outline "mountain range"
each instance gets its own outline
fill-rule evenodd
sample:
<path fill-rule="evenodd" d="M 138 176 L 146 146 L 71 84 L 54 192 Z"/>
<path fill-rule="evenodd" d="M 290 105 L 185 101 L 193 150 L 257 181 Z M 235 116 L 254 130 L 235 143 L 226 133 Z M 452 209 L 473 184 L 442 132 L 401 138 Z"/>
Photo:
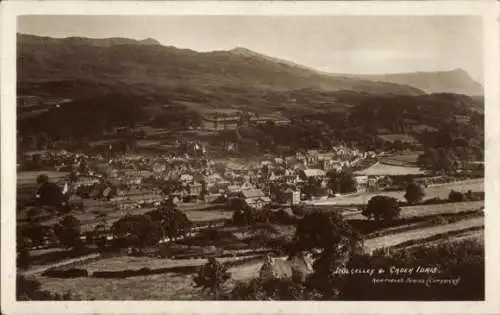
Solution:
<path fill-rule="evenodd" d="M 227 93 L 231 93 L 228 99 L 236 101 L 246 95 L 279 94 L 297 91 L 314 91 L 321 93 L 350 92 L 376 94 L 421 95 L 428 93 L 442 92 L 475 95 L 482 95 L 482 87 L 463 70 L 457 70 L 446 72 L 410 73 L 369 76 L 326 73 L 285 60 L 260 54 L 241 47 L 226 51 L 198 52 L 191 50 L 162 45 L 154 39 L 136 40 L 124 38 L 95 39 L 79 37 L 55 38 L 18 34 L 17 41 L 18 54 L 17 59 L 18 73 L 17 77 L 19 92 L 26 95 L 46 94 L 77 99 L 98 94 L 127 92 L 134 91 L 140 94 L 160 94 L 189 99 L 190 95 L 197 95 L 197 100 L 202 101 L 208 95 L 222 100 Z"/>
<path fill-rule="evenodd" d="M 388 82 L 399 84 L 414 86 L 428 93 L 454 93 L 475 96 L 483 95 L 483 86 L 479 83 L 471 78 L 465 70 L 459 68 L 449 71 L 401 73 L 377 75 L 357 75 L 355 77 L 370 80 Z"/>
<path fill-rule="evenodd" d="M 356 74 L 334 74 L 315 70 L 311 68 L 289 61 L 260 54 L 242 47 L 238 47 L 230 51 L 236 54 L 249 57 L 257 57 L 305 70 L 314 71 L 320 74 L 327 75 L 334 77 L 340 77 L 358 79 L 362 79 L 371 81 L 391 83 L 402 85 L 412 86 L 428 93 L 450 93 L 463 94 L 473 96 L 483 95 L 483 86 L 479 83 L 470 77 L 468 73 L 464 70 L 459 68 L 448 71 L 422 72 L 401 73 L 372 75 Z"/>

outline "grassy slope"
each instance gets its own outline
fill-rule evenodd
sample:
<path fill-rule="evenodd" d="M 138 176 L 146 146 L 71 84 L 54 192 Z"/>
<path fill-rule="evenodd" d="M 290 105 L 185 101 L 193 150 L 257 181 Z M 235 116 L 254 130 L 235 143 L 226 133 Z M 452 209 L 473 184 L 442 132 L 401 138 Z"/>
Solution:
<path fill-rule="evenodd" d="M 116 45 L 107 47 L 91 45 L 84 41 L 57 39 L 38 41 L 19 35 L 18 40 L 19 55 L 18 60 L 19 69 L 18 80 L 24 87 L 37 83 L 64 82 L 71 85 L 71 82 L 90 84 L 65 87 L 79 89 L 81 94 L 92 86 L 103 84 L 111 88 L 117 87 L 140 86 L 153 89 L 175 89 L 179 92 L 187 88 L 199 91 L 207 91 L 218 89 L 222 92 L 230 93 L 242 88 L 257 90 L 265 89 L 278 90 L 291 90 L 309 88 L 331 91 L 347 89 L 380 92 L 391 92 L 403 94 L 422 94 L 419 90 L 408 86 L 351 78 L 327 76 L 308 69 L 274 61 L 257 55 L 244 55 L 228 51 L 219 51 L 203 53 L 172 47 L 153 45 Z"/>
<path fill-rule="evenodd" d="M 438 234 L 454 231 L 464 230 L 470 228 L 484 226 L 484 218 L 480 218 L 474 218 L 460 221 L 442 226 L 441 225 L 420 229 L 413 230 L 400 233 L 392 234 L 366 240 L 364 244 L 367 250 L 372 251 L 379 248 L 395 246 L 396 245 L 411 240 L 421 239 Z"/>
<path fill-rule="evenodd" d="M 424 199 L 438 198 L 447 199 L 451 190 L 466 192 L 469 190 L 476 191 L 484 191 L 484 179 L 474 179 L 472 180 L 468 180 L 456 182 L 454 183 L 438 184 L 431 186 L 425 189 L 425 193 L 426 195 Z M 330 204 L 342 206 L 367 204 L 371 197 L 378 195 L 384 195 L 396 198 L 402 201 L 405 201 L 404 197 L 405 191 L 386 191 L 388 192 L 366 193 L 358 193 L 334 198 L 324 201 L 317 201 L 313 203 L 320 205 L 323 204 L 325 205 Z"/>

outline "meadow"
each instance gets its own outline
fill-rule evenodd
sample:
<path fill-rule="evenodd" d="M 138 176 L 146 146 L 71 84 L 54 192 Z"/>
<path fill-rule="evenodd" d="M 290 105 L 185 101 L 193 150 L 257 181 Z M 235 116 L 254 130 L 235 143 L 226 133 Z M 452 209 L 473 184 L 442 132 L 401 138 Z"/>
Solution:
<path fill-rule="evenodd" d="M 424 189 L 425 193 L 424 200 L 435 198 L 447 199 L 450 192 L 452 190 L 463 192 L 471 191 L 476 192 L 484 191 L 484 179 L 470 179 L 472 180 L 467 180 L 448 183 L 431 185 L 427 188 Z M 375 192 L 357 193 L 346 195 L 325 200 L 319 200 L 310 202 L 311 204 L 318 205 L 337 205 L 341 206 L 358 205 L 366 204 L 372 197 L 379 195 L 383 195 L 395 198 L 401 201 L 406 201 L 404 197 L 405 191 L 402 190 L 398 191 L 391 191 Z"/>
<path fill-rule="evenodd" d="M 412 240 L 420 240 L 435 235 L 455 231 L 465 230 L 470 228 L 474 228 L 484 226 L 484 220 L 483 216 L 478 218 L 474 218 L 463 220 L 457 222 L 444 225 L 439 225 L 397 233 L 382 236 L 371 239 L 365 240 L 364 245 L 367 250 L 370 251 L 377 249 L 395 246 L 404 242 Z"/>
<path fill-rule="evenodd" d="M 356 175 L 383 176 L 389 176 L 412 175 L 422 175 L 426 172 L 417 167 L 409 166 L 390 165 L 378 162 L 365 169 L 353 172 Z"/>
<path fill-rule="evenodd" d="M 37 277 L 42 284 L 43 289 L 55 292 L 63 292 L 70 291 L 76 293 L 71 299 L 78 300 L 86 300 L 90 299 L 103 300 L 183 300 L 200 299 L 203 295 L 200 289 L 194 287 L 193 278 L 194 273 L 178 272 L 167 272 L 158 274 L 123 278 L 105 278 L 83 277 L 69 279 L 41 276 Z M 159 259 L 143 257 L 116 256 L 118 257 L 106 258 L 79 265 L 78 268 L 86 268 L 89 272 L 102 271 L 120 271 L 128 269 L 134 269 L 149 268 L 153 269 L 183 267 L 197 267 L 206 263 L 208 259 L 185 259 L 181 260 Z M 222 263 L 239 259 L 243 259 L 246 257 L 230 258 L 219 258 L 218 261 Z M 234 279 L 227 284 L 234 284 Z"/>
<path fill-rule="evenodd" d="M 42 289 L 54 292 L 65 292 L 70 291 L 75 295 L 71 296 L 73 300 L 185 300 L 198 299 L 202 295 L 201 290 L 194 288 L 192 277 L 177 273 L 166 273 L 164 274 L 159 274 L 133 277 L 121 279 L 84 277 L 69 279 L 65 279 L 45 277 L 42 276 L 37 279 L 42 283 Z"/>
<path fill-rule="evenodd" d="M 404 219 L 430 216 L 446 214 L 456 214 L 478 210 L 484 207 L 484 201 L 468 201 L 464 202 L 459 202 L 436 204 L 424 205 L 406 206 L 401 208 L 400 218 Z M 349 213 L 345 216 L 350 220 L 360 220 L 367 219 L 361 213 L 361 211 L 354 213 Z"/>
<path fill-rule="evenodd" d="M 380 159 L 380 161 L 384 164 L 388 165 L 401 166 L 415 166 L 419 155 L 423 153 L 419 151 L 413 151 L 411 152 L 406 152 L 394 154 L 389 155 Z"/>
<path fill-rule="evenodd" d="M 55 182 L 64 178 L 68 176 L 69 174 L 68 172 L 48 171 L 22 171 L 24 172 L 19 172 L 17 176 L 17 184 L 18 186 L 29 185 L 36 185 L 36 180 L 38 176 L 44 174 L 48 176 L 50 181 Z"/>

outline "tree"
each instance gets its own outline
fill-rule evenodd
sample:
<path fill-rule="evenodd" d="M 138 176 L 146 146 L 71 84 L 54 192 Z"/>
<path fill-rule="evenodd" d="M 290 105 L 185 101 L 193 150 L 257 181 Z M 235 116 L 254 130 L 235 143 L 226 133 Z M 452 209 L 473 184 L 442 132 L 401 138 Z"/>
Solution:
<path fill-rule="evenodd" d="M 349 193 L 356 192 L 356 183 L 353 176 L 351 172 L 343 170 L 339 175 L 339 192 L 342 193 Z"/>
<path fill-rule="evenodd" d="M 334 169 L 330 170 L 326 173 L 327 181 L 328 179 L 327 184 L 328 188 L 331 190 L 332 194 L 335 194 L 340 192 L 340 187 L 338 179 L 339 173 Z"/>
<path fill-rule="evenodd" d="M 166 202 L 161 205 L 158 209 L 151 211 L 146 214 L 152 221 L 160 225 L 164 234 L 165 235 L 171 238 L 175 238 L 181 236 L 183 236 L 189 232 L 192 226 L 192 222 L 188 218 L 186 214 L 178 209 L 174 204 L 170 202 Z"/>
<path fill-rule="evenodd" d="M 186 235 L 190 230 L 192 226 L 192 222 L 190 221 L 185 213 L 176 208 L 170 207 L 160 209 L 162 219 L 161 224 L 165 235 L 172 239 L 175 238 Z"/>
<path fill-rule="evenodd" d="M 233 213 L 232 219 L 232 223 L 235 225 L 242 226 L 247 224 L 247 221 L 245 217 L 245 211 L 242 209 L 236 209 Z"/>
<path fill-rule="evenodd" d="M 71 215 L 67 215 L 62 218 L 54 227 L 55 234 L 59 240 L 59 242 L 69 248 L 78 249 L 82 244 L 80 238 L 81 231 L 80 222 L 78 219 Z"/>
<path fill-rule="evenodd" d="M 61 207 L 65 200 L 64 196 L 60 187 L 50 181 L 47 175 L 42 174 L 37 177 L 37 183 L 39 186 L 36 196 L 36 204 L 42 206 L 47 205 L 45 206 Z"/>
<path fill-rule="evenodd" d="M 245 208 L 236 209 L 233 214 L 232 221 L 234 225 L 244 226 L 245 225 L 250 225 L 258 223 L 269 223 L 271 219 L 272 210 L 266 209 L 256 210 L 249 207 L 243 207 Z"/>
<path fill-rule="evenodd" d="M 319 258 L 314 261 L 313 266 L 314 271 L 306 281 L 305 286 L 308 290 L 324 300 L 334 300 L 339 298 L 343 284 L 343 277 L 335 272 L 338 268 L 344 267 L 350 257 L 350 253 L 346 250 L 338 251 L 330 249 L 326 249 L 320 254 Z"/>
<path fill-rule="evenodd" d="M 378 221 L 382 219 L 387 220 L 391 220 L 398 217 L 400 213 L 401 209 L 396 198 L 380 195 L 371 198 L 362 213 L 365 216 L 369 218 L 373 218 Z"/>
<path fill-rule="evenodd" d="M 160 188 L 165 195 L 169 195 L 178 191 L 181 191 L 182 189 L 182 184 L 180 181 L 176 180 L 169 180 L 165 181 L 160 184 Z"/>
<path fill-rule="evenodd" d="M 336 299 L 339 293 L 339 289 L 341 285 L 341 279 L 333 272 L 339 267 L 343 267 L 347 262 L 352 254 L 356 252 L 359 245 L 362 241 L 360 236 L 350 226 L 343 218 L 341 214 L 337 212 L 322 212 L 316 211 L 306 215 L 298 224 L 294 238 L 294 242 L 291 247 L 291 256 L 300 251 L 312 251 L 317 258 L 313 264 L 314 271 L 305 282 L 305 286 L 309 292 L 324 299 Z"/>
<path fill-rule="evenodd" d="M 326 175 L 328 179 L 328 188 L 331 189 L 333 194 L 340 193 L 349 193 L 356 192 L 356 183 L 352 174 L 350 171 L 346 170 L 339 172 L 335 170 L 329 170 Z"/>
<path fill-rule="evenodd" d="M 407 186 L 405 195 L 404 196 L 407 201 L 411 204 L 415 204 L 421 202 L 423 198 L 425 195 L 424 189 L 418 184 L 414 182 L 412 182 Z"/>
<path fill-rule="evenodd" d="M 226 281 L 230 279 L 231 275 L 227 270 L 227 267 L 221 264 L 214 257 L 208 258 L 208 262 L 199 269 L 197 274 L 194 278 L 195 286 L 200 287 L 204 290 L 208 290 L 211 291 L 215 299 L 219 299 L 221 289 L 223 285 Z"/>
<path fill-rule="evenodd" d="M 440 153 L 439 165 L 441 170 L 448 174 L 453 172 L 456 169 L 458 158 L 455 153 L 451 150 L 447 149 L 443 149 Z"/>
<path fill-rule="evenodd" d="M 304 185 L 301 190 L 302 193 L 306 195 L 310 198 L 313 196 L 319 196 L 324 195 L 326 194 L 326 190 L 322 187 L 321 186 L 321 181 L 311 178 L 304 184 Z"/>
<path fill-rule="evenodd" d="M 49 228 L 41 225 L 36 221 L 34 220 L 30 222 L 21 226 L 20 227 L 20 235 L 21 237 L 29 239 L 32 246 L 38 246 L 43 245 L 45 237 L 49 236 Z"/>
<path fill-rule="evenodd" d="M 326 212 L 314 211 L 311 213 L 307 214 L 298 222 L 295 234 L 294 236 L 291 255 L 301 251 L 308 251 L 333 249 L 336 250 L 346 239 L 356 241 L 360 239 L 358 233 L 354 231 L 339 212 Z"/>
<path fill-rule="evenodd" d="M 440 170 L 439 169 L 439 153 L 436 149 L 432 148 L 431 148 L 424 150 L 424 153 L 419 156 L 417 160 L 417 164 L 424 168 L 430 169 L 434 171 Z"/>
<path fill-rule="evenodd" d="M 143 215 L 127 215 L 116 222 L 111 226 L 111 231 L 116 238 L 125 241 L 125 245 L 137 247 L 140 251 L 147 246 L 155 245 L 161 238 L 161 228 L 159 224 L 151 220 L 149 216 Z"/>

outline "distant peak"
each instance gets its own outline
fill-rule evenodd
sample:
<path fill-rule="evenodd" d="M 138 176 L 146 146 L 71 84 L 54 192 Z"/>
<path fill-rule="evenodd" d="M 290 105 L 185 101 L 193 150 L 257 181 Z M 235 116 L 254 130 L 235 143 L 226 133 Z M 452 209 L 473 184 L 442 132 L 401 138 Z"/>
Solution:
<path fill-rule="evenodd" d="M 253 54 L 253 55 L 257 54 L 256 52 L 252 51 L 249 49 L 242 47 L 236 47 L 232 49 L 229 52 L 237 54 Z"/>
<path fill-rule="evenodd" d="M 461 68 L 455 68 L 457 69 L 450 70 L 449 73 L 462 76 L 465 77 L 470 77 L 469 73 L 465 70 Z"/>
<path fill-rule="evenodd" d="M 155 39 L 149 37 L 143 40 L 140 40 L 139 43 L 145 45 L 161 45 L 161 43 Z"/>

